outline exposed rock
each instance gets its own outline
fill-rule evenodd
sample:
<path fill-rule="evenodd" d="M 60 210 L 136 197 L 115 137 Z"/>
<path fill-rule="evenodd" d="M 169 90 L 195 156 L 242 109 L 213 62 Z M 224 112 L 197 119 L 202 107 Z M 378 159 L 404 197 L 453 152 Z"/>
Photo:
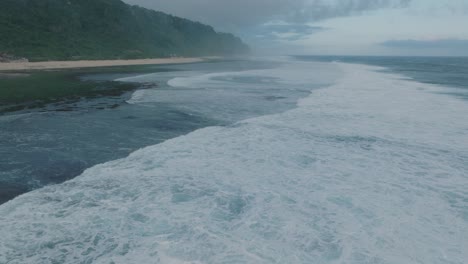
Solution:
<path fill-rule="evenodd" d="M 29 60 L 25 58 L 19 58 L 9 54 L 5 53 L 0 53 L 0 62 L 18 63 L 25 62 L 29 62 Z"/>

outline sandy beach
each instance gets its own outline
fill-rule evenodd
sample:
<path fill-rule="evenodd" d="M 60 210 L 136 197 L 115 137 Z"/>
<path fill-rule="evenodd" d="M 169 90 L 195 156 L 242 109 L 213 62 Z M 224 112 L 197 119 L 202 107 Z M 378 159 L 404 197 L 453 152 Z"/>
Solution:
<path fill-rule="evenodd" d="M 148 59 L 126 60 L 93 60 L 71 61 L 57 61 L 35 62 L 20 62 L 4 63 L 0 63 L 0 71 L 30 70 L 64 69 L 75 68 L 83 68 L 102 67 L 119 66 L 142 65 L 170 64 L 188 63 L 199 62 L 204 60 L 201 58 L 160 58 L 158 59 Z"/>

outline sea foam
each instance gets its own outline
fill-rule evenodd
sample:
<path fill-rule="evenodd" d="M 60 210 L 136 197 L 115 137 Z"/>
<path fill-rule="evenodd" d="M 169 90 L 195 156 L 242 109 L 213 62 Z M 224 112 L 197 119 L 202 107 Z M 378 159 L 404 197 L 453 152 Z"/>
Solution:
<path fill-rule="evenodd" d="M 454 97 L 436 93 L 444 88 L 403 80 L 398 76 L 376 72 L 376 68 L 356 65 L 336 64 L 344 74 L 338 83 L 330 87 L 314 91 L 310 96 L 299 101 L 297 108 L 283 113 L 248 119 L 227 127 L 211 127 L 140 150 L 123 159 L 93 167 L 77 178 L 61 185 L 51 186 L 26 194 L 0 207 L 0 263 L 373 263 L 465 263 L 468 259 L 468 152 L 468 104 Z M 301 63 L 301 67 L 315 67 L 326 64 Z"/>

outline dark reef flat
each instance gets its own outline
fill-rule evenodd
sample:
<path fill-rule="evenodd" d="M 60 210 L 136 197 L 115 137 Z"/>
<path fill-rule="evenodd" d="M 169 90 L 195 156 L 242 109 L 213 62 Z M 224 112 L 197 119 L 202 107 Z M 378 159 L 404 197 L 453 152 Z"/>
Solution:
<path fill-rule="evenodd" d="M 123 67 L 115 67 L 84 69 L 76 69 L 45 71 L 27 71 L 3 73 L 0 74 L 0 115 L 10 112 L 43 110 L 48 111 L 71 111 L 77 108 L 93 108 L 102 109 L 118 107 L 124 100 L 120 98 L 123 94 L 139 89 L 147 87 L 154 87 L 156 84 L 148 84 L 124 83 L 111 80 L 86 80 L 81 78 L 81 76 L 94 73 L 123 74 L 153 72 L 152 66 L 127 66 Z M 98 104 L 94 105 L 92 100 L 87 100 L 94 98 L 107 98 L 107 100 L 100 100 Z"/>

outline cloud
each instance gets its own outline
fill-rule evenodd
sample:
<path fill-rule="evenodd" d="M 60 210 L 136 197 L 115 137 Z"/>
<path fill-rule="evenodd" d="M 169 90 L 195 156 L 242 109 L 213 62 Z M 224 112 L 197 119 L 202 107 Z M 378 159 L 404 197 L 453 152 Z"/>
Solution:
<path fill-rule="evenodd" d="M 302 8 L 291 13 L 288 19 L 295 22 L 311 22 L 338 17 L 344 17 L 353 15 L 357 15 L 363 12 L 385 8 L 399 8 L 408 6 L 411 0 L 330 0 L 326 1 L 317 0 L 313 1 L 304 1 Z"/>
<path fill-rule="evenodd" d="M 302 24 L 293 24 L 282 22 L 277 23 L 267 23 L 259 26 L 254 29 L 249 35 L 255 36 L 260 39 L 270 40 L 289 41 L 293 41 L 302 39 L 307 37 L 315 33 L 327 30 L 327 28 Z"/>
<path fill-rule="evenodd" d="M 254 26 L 260 25 L 270 21 L 283 21 L 294 24 L 302 24 L 337 17 L 354 15 L 359 14 L 365 11 L 374 10 L 382 8 L 394 8 L 406 6 L 411 0 L 123 0 L 126 2 L 188 18 L 212 25 L 217 29 L 233 31 L 239 31 Z"/>
<path fill-rule="evenodd" d="M 331 32 L 330 28 L 319 27 L 316 22 L 339 17 L 354 16 L 381 9 L 407 7 L 412 0 L 122 0 L 128 3 L 138 5 L 204 23 L 213 26 L 217 31 L 230 32 L 242 38 L 256 53 L 274 53 L 288 51 L 295 51 L 299 49 L 305 49 L 303 41 L 317 33 L 327 31 Z"/>
<path fill-rule="evenodd" d="M 437 49 L 458 50 L 468 50 L 468 39 L 451 39 L 429 40 L 415 40 L 409 39 L 407 40 L 391 40 L 381 43 L 381 45 L 392 48 L 413 49 Z"/>

